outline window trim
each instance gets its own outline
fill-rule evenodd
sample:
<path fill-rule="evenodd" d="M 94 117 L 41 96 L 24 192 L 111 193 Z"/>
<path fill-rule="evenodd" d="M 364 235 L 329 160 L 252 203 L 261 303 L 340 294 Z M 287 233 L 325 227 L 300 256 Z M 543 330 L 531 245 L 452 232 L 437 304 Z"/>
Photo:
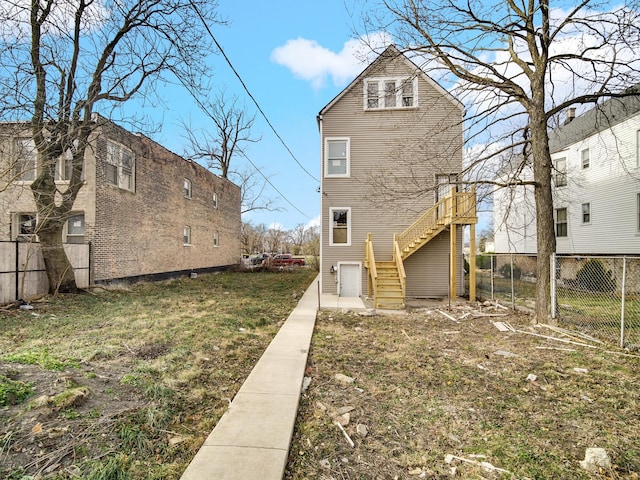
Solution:
<path fill-rule="evenodd" d="M 418 76 L 413 76 L 399 76 L 377 77 L 371 77 L 363 79 L 363 109 L 366 111 L 399 110 L 418 108 Z M 395 83 L 394 87 L 395 93 L 392 106 L 386 106 L 386 99 L 389 98 L 387 86 L 392 82 Z M 411 96 L 407 95 L 407 90 L 403 87 L 406 85 L 411 85 Z M 405 105 L 405 98 L 411 98 L 411 105 Z M 378 86 L 374 89 L 369 87 L 374 85 Z M 376 95 L 375 99 L 371 96 L 374 92 Z"/>
<path fill-rule="evenodd" d="M 352 228 L 351 207 L 329 207 L 329 246 L 347 247 L 351 246 L 351 232 Z M 346 243 L 334 243 L 334 230 L 333 219 L 335 211 L 347 211 L 347 226 L 346 224 L 347 239 Z"/>
<path fill-rule="evenodd" d="M 555 172 L 554 175 L 554 183 L 555 187 L 563 187 L 568 185 L 567 176 L 567 157 L 562 157 L 555 160 L 554 163 Z M 563 167 L 561 170 L 558 165 L 559 161 L 563 163 Z"/>
<path fill-rule="evenodd" d="M 192 242 L 191 231 L 191 227 L 187 225 L 183 226 L 183 246 L 190 246 L 192 245 L 191 240 Z"/>
<path fill-rule="evenodd" d="M 217 192 L 213 192 L 212 198 L 213 208 L 216 209 L 218 208 L 218 196 Z"/>
<path fill-rule="evenodd" d="M 105 161 L 105 175 L 106 183 L 127 191 L 135 192 L 135 175 L 136 159 L 133 150 L 118 142 L 108 139 L 107 142 L 107 149 Z M 111 180 L 107 174 L 107 166 L 115 167 L 115 173 L 117 178 L 115 183 Z M 131 162 L 131 166 L 126 166 L 123 160 L 125 152 L 130 154 Z M 116 164 L 110 156 L 115 155 Z M 127 183 L 126 179 L 130 180 Z M 126 170 L 129 170 L 127 174 Z"/>
<path fill-rule="evenodd" d="M 33 139 L 29 137 L 18 136 L 13 138 L 12 146 L 13 150 L 12 154 L 13 158 L 13 162 L 12 171 L 16 183 L 31 183 L 36 179 L 38 167 L 38 153 Z M 18 144 L 23 142 L 29 145 L 32 150 L 32 156 L 28 160 L 22 157 L 23 149 L 18 147 Z M 24 178 L 28 173 L 28 176 L 34 178 Z"/>
<path fill-rule="evenodd" d="M 189 178 L 185 177 L 183 179 L 183 194 L 184 198 L 188 199 L 192 199 L 193 191 L 193 184 L 192 182 Z"/>
<path fill-rule="evenodd" d="M 585 170 L 590 168 L 590 148 L 586 148 L 581 150 L 580 156 L 581 164 L 581 170 Z"/>
<path fill-rule="evenodd" d="M 583 225 L 587 225 L 591 224 L 591 204 L 590 202 L 586 202 L 581 204 L 581 222 Z M 585 213 L 585 206 L 587 207 L 587 211 Z"/>
<path fill-rule="evenodd" d="M 350 165 L 351 161 L 350 148 L 350 137 L 326 137 L 324 147 L 324 176 L 327 178 L 350 178 Z M 332 142 L 345 142 L 346 144 L 345 173 L 336 174 L 329 172 L 329 144 Z"/>
<path fill-rule="evenodd" d="M 219 239 L 219 233 L 220 232 L 216 231 L 214 232 L 213 233 L 213 244 L 214 248 L 218 248 L 220 246 Z"/>
<path fill-rule="evenodd" d="M 70 214 L 65 223 L 64 229 L 64 233 L 65 243 L 85 243 L 86 231 L 86 227 L 85 216 L 84 212 L 75 212 Z M 83 234 L 75 234 L 69 233 L 69 226 L 72 219 L 81 216 L 82 218 L 82 228 Z M 69 242 L 69 237 L 78 239 L 82 237 L 82 241 L 76 242 Z"/>
<path fill-rule="evenodd" d="M 561 208 L 556 208 L 555 211 L 554 221 L 555 225 L 555 230 L 556 238 L 564 238 L 568 237 L 568 207 L 563 207 Z M 564 221 L 560 222 L 559 217 L 558 219 L 560 211 L 564 211 Z M 559 228 L 562 224 L 564 227 L 564 234 L 560 235 Z"/>
<path fill-rule="evenodd" d="M 12 214 L 11 232 L 11 236 L 13 241 L 37 241 L 37 235 L 38 217 L 36 212 L 24 212 L 16 212 Z M 21 233 L 21 225 L 24 223 L 19 220 L 23 216 L 30 216 L 35 223 L 33 226 L 33 233 Z"/>

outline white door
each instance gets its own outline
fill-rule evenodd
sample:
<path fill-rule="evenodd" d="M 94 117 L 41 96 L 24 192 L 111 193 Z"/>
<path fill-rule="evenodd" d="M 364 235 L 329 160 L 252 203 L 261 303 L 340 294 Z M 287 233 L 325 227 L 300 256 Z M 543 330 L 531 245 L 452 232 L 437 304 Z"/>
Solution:
<path fill-rule="evenodd" d="M 339 296 L 344 297 L 360 297 L 360 292 L 361 277 L 360 270 L 360 264 L 356 263 L 339 263 L 338 267 L 339 277 Z"/>

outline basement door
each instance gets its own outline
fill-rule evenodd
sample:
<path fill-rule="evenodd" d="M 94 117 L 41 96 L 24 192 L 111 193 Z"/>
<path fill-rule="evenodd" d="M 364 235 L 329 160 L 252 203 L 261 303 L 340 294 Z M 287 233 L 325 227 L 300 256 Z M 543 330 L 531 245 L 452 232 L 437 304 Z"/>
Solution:
<path fill-rule="evenodd" d="M 361 281 L 361 263 L 346 263 L 338 262 L 338 272 L 339 276 L 338 283 L 338 293 L 340 297 L 360 297 Z"/>

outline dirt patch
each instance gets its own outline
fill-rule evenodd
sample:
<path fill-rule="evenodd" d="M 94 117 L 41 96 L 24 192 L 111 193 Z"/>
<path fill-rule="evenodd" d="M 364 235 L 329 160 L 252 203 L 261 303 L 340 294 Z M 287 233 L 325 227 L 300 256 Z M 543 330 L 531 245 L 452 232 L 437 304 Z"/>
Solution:
<path fill-rule="evenodd" d="M 1 452 L 3 467 L 8 471 L 21 469 L 43 475 L 56 471 L 64 470 L 65 466 L 71 465 L 74 454 L 79 448 L 93 459 L 107 454 L 104 445 L 118 443 L 114 428 L 119 418 L 144 406 L 144 399 L 135 389 L 120 383 L 121 377 L 132 368 L 130 359 L 122 357 L 98 364 L 89 363 L 62 371 L 48 371 L 37 365 L 27 365 L 0 361 L 0 375 L 32 385 L 35 391 L 27 404 L 10 405 L 0 409 L 0 437 L 3 441 Z M 76 466 L 64 474 L 72 475 L 78 471 Z"/>
<path fill-rule="evenodd" d="M 303 396 L 286 473 L 287 479 L 516 478 L 621 478 L 636 479 L 640 470 L 640 395 L 637 384 L 638 357 L 624 356 L 625 352 L 543 327 L 530 327 L 531 317 L 499 309 L 460 305 L 447 311 L 447 305 L 432 303 L 412 308 L 404 315 L 363 316 L 353 313 L 322 312 L 317 321 L 307 374 L 312 381 Z M 579 464 L 589 447 L 605 448 L 612 465 L 599 467 L 589 474 Z M 498 321 L 512 327 L 500 332 Z M 556 337 L 565 342 L 537 335 Z"/>

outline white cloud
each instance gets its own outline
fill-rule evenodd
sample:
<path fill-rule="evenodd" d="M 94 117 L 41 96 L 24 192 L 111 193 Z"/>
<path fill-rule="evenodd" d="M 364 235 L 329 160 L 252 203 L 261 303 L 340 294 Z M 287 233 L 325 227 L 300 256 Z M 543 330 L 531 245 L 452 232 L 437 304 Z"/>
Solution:
<path fill-rule="evenodd" d="M 320 227 L 320 215 L 318 215 L 318 216 L 310 220 L 305 226 L 306 229 L 311 228 Z"/>
<path fill-rule="evenodd" d="M 344 86 L 364 69 L 367 64 L 376 56 L 376 52 L 390 43 L 389 35 L 381 32 L 356 39 L 351 39 L 344 44 L 342 50 L 336 53 L 320 45 L 317 41 L 300 38 L 289 40 L 283 45 L 274 49 L 271 55 L 272 61 L 287 68 L 297 77 L 310 82 L 314 90 L 324 87 L 330 77 L 334 85 L 339 87 Z"/>

